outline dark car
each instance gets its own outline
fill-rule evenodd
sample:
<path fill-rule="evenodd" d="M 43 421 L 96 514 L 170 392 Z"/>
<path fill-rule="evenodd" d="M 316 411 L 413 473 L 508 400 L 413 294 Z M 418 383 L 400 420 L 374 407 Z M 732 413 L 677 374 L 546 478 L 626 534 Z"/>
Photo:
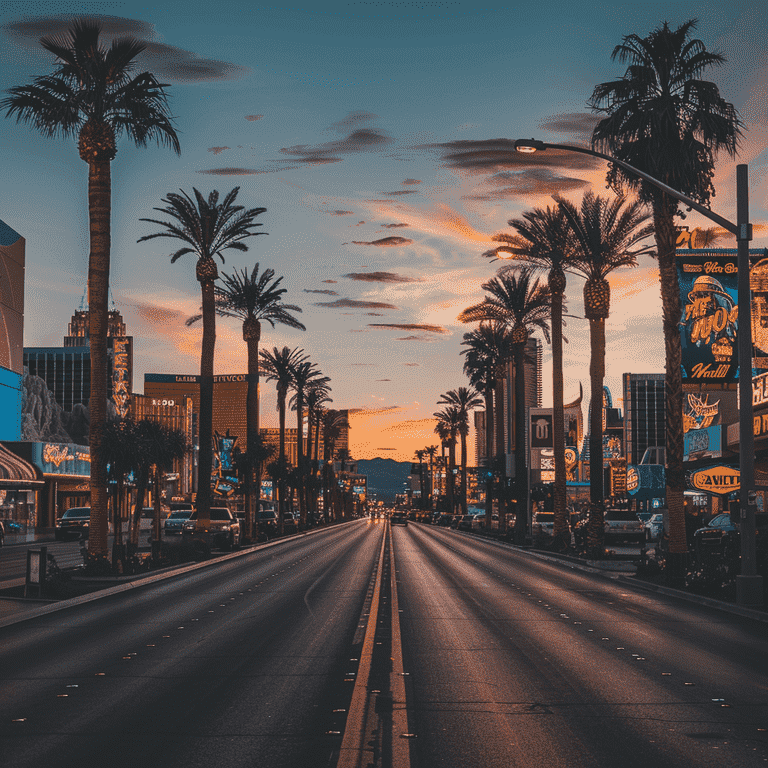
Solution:
<path fill-rule="evenodd" d="M 283 515 L 283 533 L 294 533 L 298 532 L 299 526 L 299 521 L 297 517 L 294 513 L 289 512 L 285 512 Z"/>
<path fill-rule="evenodd" d="M 738 557 L 740 550 L 739 528 L 729 513 L 722 513 L 716 515 L 703 527 L 694 532 L 694 551 L 698 559 L 706 559 L 710 557 L 720 558 L 729 556 Z M 768 551 L 768 514 L 755 514 L 756 538 L 756 547 L 759 552 Z"/>
<path fill-rule="evenodd" d="M 210 527 L 208 531 L 212 540 L 211 545 L 230 550 L 237 548 L 240 543 L 241 531 L 240 524 L 234 513 L 225 507 L 211 507 L 210 512 Z M 196 509 L 183 524 L 183 535 L 184 541 L 194 542 L 201 535 L 197 528 L 198 513 Z"/>
<path fill-rule="evenodd" d="M 193 508 L 172 511 L 163 522 L 163 532 L 165 536 L 181 536 L 184 524 L 189 518 L 193 512 Z"/>
<path fill-rule="evenodd" d="M 408 517 L 406 513 L 400 512 L 396 512 L 390 517 L 390 521 L 391 525 L 399 525 L 408 526 Z"/>
<path fill-rule="evenodd" d="M 89 533 L 91 507 L 74 507 L 65 511 L 55 524 L 55 536 L 56 540 L 74 539 Z"/>
<path fill-rule="evenodd" d="M 264 509 L 259 511 L 257 516 L 259 529 L 259 533 L 263 533 L 269 536 L 275 536 L 278 532 L 278 517 L 274 509 Z"/>
<path fill-rule="evenodd" d="M 443 527 L 450 527 L 451 523 L 453 519 L 453 516 L 449 514 L 439 514 L 441 515 L 437 518 L 436 525 Z"/>

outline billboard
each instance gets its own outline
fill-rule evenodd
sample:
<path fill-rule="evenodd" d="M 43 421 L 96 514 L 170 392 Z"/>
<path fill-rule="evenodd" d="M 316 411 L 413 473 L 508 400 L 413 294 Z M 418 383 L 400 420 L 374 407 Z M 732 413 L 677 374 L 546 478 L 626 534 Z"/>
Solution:
<path fill-rule="evenodd" d="M 679 324 L 681 336 L 683 384 L 706 388 L 735 388 L 738 377 L 738 353 L 737 344 L 739 321 L 737 252 L 733 249 L 678 251 L 676 259 L 682 314 Z M 764 249 L 750 249 L 751 328 L 753 337 L 753 354 L 752 375 L 768 371 L 768 252 Z"/>

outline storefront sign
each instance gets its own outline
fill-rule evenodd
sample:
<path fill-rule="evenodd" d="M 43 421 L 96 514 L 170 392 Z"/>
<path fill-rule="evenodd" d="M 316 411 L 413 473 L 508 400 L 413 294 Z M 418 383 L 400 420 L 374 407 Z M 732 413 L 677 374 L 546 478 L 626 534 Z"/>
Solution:
<path fill-rule="evenodd" d="M 119 417 L 126 417 L 129 411 L 131 391 L 131 383 L 132 353 L 130 340 L 126 337 L 113 337 L 113 399 Z"/>
<path fill-rule="evenodd" d="M 684 461 L 706 458 L 719 458 L 722 454 L 722 428 L 719 424 L 702 429 L 697 429 L 689 431 L 684 434 Z"/>
<path fill-rule="evenodd" d="M 740 485 L 740 470 L 725 466 L 719 465 L 694 472 L 690 475 L 690 483 L 693 489 L 702 491 L 711 495 L 726 495 L 739 489 Z"/>
<path fill-rule="evenodd" d="M 766 373 L 758 376 L 753 379 L 753 407 L 761 406 L 768 403 L 768 373 Z"/>
<path fill-rule="evenodd" d="M 32 462 L 38 466 L 45 474 L 54 474 L 90 477 L 90 447 L 70 444 L 44 442 L 32 443 Z"/>

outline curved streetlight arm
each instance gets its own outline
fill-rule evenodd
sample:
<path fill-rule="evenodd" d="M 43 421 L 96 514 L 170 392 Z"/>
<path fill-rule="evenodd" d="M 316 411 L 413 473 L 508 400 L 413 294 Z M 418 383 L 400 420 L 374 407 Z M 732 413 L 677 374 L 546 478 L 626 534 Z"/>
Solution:
<path fill-rule="evenodd" d="M 522 152 L 534 152 L 539 150 L 556 149 L 580 153 L 600 158 L 617 165 L 650 183 L 669 195 L 723 227 L 740 239 L 751 239 L 751 237 L 740 238 L 739 237 L 739 227 L 701 204 L 642 171 L 619 159 L 591 149 L 576 146 L 553 144 L 535 140 L 516 140 L 515 149 Z"/>

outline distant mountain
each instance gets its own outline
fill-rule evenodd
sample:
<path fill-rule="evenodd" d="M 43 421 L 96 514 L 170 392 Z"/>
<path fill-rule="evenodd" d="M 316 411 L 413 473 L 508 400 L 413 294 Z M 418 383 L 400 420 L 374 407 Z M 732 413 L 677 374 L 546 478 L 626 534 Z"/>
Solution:
<path fill-rule="evenodd" d="M 395 495 L 404 492 L 410 474 L 411 462 L 398 462 L 392 459 L 380 458 L 367 460 L 357 460 L 358 473 L 367 476 L 368 495 L 375 494 L 379 500 L 391 503 L 395 502 Z"/>

